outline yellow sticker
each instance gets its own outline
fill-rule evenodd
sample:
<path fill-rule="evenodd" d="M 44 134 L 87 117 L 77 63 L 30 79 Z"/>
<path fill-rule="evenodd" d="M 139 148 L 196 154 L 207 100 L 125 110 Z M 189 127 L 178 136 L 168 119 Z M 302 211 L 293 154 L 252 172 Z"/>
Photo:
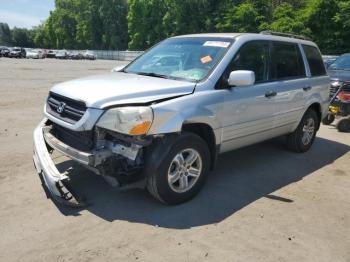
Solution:
<path fill-rule="evenodd" d="M 201 60 L 202 63 L 205 64 L 209 63 L 213 61 L 212 57 L 209 55 L 208 56 L 202 57 Z"/>

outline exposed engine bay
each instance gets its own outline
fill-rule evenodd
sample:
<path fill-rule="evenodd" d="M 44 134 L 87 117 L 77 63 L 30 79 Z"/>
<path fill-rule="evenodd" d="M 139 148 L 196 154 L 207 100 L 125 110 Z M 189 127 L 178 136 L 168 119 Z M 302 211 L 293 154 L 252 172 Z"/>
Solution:
<path fill-rule="evenodd" d="M 97 174 L 115 179 L 120 186 L 132 183 L 142 179 L 142 169 L 144 162 L 144 152 L 146 147 L 152 143 L 152 137 L 133 137 L 96 127 L 90 131 L 74 131 L 67 129 L 52 122 L 48 121 L 44 129 L 44 137 L 51 149 L 56 149 L 62 153 L 69 156 L 73 159 L 89 168 Z M 112 181 L 110 178 L 106 181 Z"/>

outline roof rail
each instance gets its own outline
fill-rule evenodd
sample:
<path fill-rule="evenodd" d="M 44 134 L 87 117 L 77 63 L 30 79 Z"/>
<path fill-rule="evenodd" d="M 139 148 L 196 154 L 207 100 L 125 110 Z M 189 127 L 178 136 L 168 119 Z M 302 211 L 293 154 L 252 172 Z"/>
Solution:
<path fill-rule="evenodd" d="M 273 35 L 277 36 L 288 37 L 298 39 L 306 40 L 311 41 L 311 39 L 305 36 L 301 35 L 297 35 L 289 33 L 285 33 L 272 31 L 263 31 L 261 32 L 260 33 L 260 34 L 269 35 Z"/>

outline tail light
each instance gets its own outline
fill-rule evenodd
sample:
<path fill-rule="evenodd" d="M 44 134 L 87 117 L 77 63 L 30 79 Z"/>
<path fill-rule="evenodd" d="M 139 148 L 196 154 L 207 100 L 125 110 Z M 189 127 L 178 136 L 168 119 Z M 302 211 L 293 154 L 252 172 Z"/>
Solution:
<path fill-rule="evenodd" d="M 346 102 L 350 102 L 350 92 L 340 91 L 338 95 L 337 96 L 341 101 Z"/>

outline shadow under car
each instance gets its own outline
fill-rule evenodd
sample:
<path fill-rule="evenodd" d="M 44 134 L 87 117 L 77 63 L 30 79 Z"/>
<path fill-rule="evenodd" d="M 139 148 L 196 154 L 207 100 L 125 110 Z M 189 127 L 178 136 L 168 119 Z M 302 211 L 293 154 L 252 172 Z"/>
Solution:
<path fill-rule="evenodd" d="M 58 164 L 59 169 L 70 167 L 69 171 L 72 185 L 79 195 L 85 195 L 89 205 L 82 208 L 74 209 L 68 207 L 57 205 L 62 214 L 76 216 L 84 209 L 107 221 L 122 220 L 138 223 L 143 223 L 168 228 L 183 229 L 210 224 L 218 223 L 246 206 L 262 197 L 266 197 L 273 200 L 290 203 L 295 200 L 272 195 L 273 192 L 292 183 L 299 181 L 319 169 L 333 162 L 348 152 L 350 147 L 333 141 L 317 137 L 314 144 L 309 152 L 302 154 L 294 153 L 286 150 L 281 137 L 273 140 L 220 155 L 216 168 L 210 173 L 206 184 L 202 190 L 193 200 L 178 206 L 167 206 L 155 201 L 146 190 L 137 189 L 131 190 L 122 190 L 112 187 L 105 182 L 103 178 L 94 174 L 70 160 Z"/>

